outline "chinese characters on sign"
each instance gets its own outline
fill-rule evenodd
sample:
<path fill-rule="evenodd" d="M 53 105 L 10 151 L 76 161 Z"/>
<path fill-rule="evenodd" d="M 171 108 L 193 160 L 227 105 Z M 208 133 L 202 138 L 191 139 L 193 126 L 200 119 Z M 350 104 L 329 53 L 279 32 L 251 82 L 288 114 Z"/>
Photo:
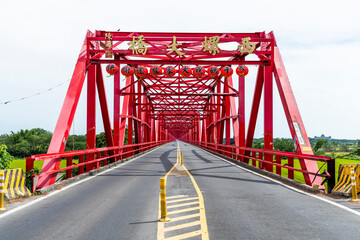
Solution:
<path fill-rule="evenodd" d="M 113 46 L 112 39 L 112 35 L 110 33 L 106 33 L 105 36 L 105 58 L 112 58 L 113 56 L 113 52 L 112 48 Z"/>
<path fill-rule="evenodd" d="M 205 40 L 201 43 L 204 49 L 203 48 L 203 52 L 209 51 L 210 54 L 217 55 L 215 54 L 220 53 L 220 49 L 219 49 L 218 45 L 217 45 L 220 39 L 220 37 L 218 36 L 210 37 L 207 41 L 207 37 L 205 35 Z"/>
<path fill-rule="evenodd" d="M 133 55 L 135 51 L 136 54 L 140 54 L 138 53 L 145 55 L 147 51 L 147 47 L 145 46 L 151 45 L 144 42 L 145 40 L 143 36 L 144 35 L 140 35 L 136 41 L 135 37 L 136 38 L 134 35 L 132 41 L 127 44 L 131 46 L 129 48 L 130 50 L 131 48 Z"/>
<path fill-rule="evenodd" d="M 132 53 L 137 55 L 141 54 L 145 55 L 148 49 L 147 48 L 150 44 L 146 43 L 143 34 L 137 37 L 133 36 L 133 40 L 127 44 L 130 45 L 129 50 L 132 50 Z M 204 42 L 201 42 L 203 48 L 202 51 L 204 52 L 208 52 L 214 56 L 220 52 L 220 48 L 219 48 L 218 44 L 220 40 L 220 36 L 207 37 L 205 36 Z M 250 54 L 253 53 L 257 44 L 250 42 L 252 38 L 248 37 L 246 38 L 242 38 L 242 44 L 238 44 L 237 50 L 241 53 L 246 53 Z M 175 52 L 178 56 L 182 56 L 186 53 L 184 51 L 180 51 L 178 47 L 183 45 L 183 43 L 178 43 L 175 36 L 173 36 L 173 40 L 171 44 L 166 47 L 172 49 L 166 54 L 171 54 Z M 109 32 L 106 37 L 106 49 L 111 48 L 111 57 L 112 55 L 112 37 Z"/>
<path fill-rule="evenodd" d="M 249 37 L 247 38 L 242 38 L 242 45 L 241 43 L 238 47 L 238 51 L 239 49 L 240 53 L 247 53 L 251 54 L 255 49 L 255 43 L 252 43 L 250 42 L 251 38 Z"/>
<path fill-rule="evenodd" d="M 172 44 L 171 44 L 166 47 L 171 47 L 171 51 L 167 53 L 170 54 L 174 52 L 174 51 L 179 55 L 181 55 L 179 56 L 186 54 L 184 53 L 179 51 L 177 47 L 182 45 L 181 43 L 177 43 L 176 41 L 176 37 L 174 36 L 173 35 L 173 40 Z"/>

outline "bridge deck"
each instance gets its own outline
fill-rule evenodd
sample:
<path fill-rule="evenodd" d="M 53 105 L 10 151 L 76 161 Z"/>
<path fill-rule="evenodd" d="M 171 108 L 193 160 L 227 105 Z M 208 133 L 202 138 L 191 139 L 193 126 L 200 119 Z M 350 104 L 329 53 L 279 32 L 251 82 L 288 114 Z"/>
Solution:
<path fill-rule="evenodd" d="M 6 215 L 0 213 L 0 239 L 156 239 L 158 233 L 159 179 L 169 171 L 177 161 L 177 143 L 172 142 L 134 160 L 102 173 L 71 187 L 50 195 L 39 197 L 28 206 L 16 212 L 11 210 Z M 180 147 L 184 155 L 184 164 L 194 178 L 204 198 L 207 225 L 210 239 L 333 239 L 358 238 L 357 230 L 360 223 L 360 216 L 308 195 L 247 171 L 191 145 L 181 142 Z M 185 195 L 189 198 L 198 199 L 193 184 L 181 169 L 175 169 L 168 177 L 167 190 L 168 197 L 172 196 Z M 196 226 L 187 226 L 183 231 L 197 230 Z M 177 235 L 165 233 L 165 238 Z M 200 234 L 190 239 L 200 239 Z M 167 209 L 171 212 L 175 209 Z"/>

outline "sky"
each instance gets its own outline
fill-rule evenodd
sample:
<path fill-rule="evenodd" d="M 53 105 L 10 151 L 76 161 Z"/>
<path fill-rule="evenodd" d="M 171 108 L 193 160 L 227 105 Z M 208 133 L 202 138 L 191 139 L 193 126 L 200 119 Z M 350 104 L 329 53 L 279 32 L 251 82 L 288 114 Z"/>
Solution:
<path fill-rule="evenodd" d="M 335 138 L 360 139 L 360 110 L 359 105 L 360 81 L 358 68 L 360 52 L 360 0 L 345 0 L 341 1 L 323 0 L 284 1 L 280 0 L 264 1 L 257 0 L 249 1 L 187 1 L 106 1 L 36 1 L 15 1 L 1 0 L 0 5 L 0 135 L 38 127 L 53 131 L 60 111 L 79 52 L 87 30 L 129 31 L 166 32 L 247 32 L 274 31 L 275 35 L 308 136 L 330 135 Z M 274 91 L 274 137 L 291 137 L 276 87 Z M 86 130 L 86 105 L 84 87 L 71 131 L 77 134 L 84 134 Z M 246 80 L 246 112 L 248 120 L 251 105 L 256 72 L 256 67 L 249 67 L 250 72 Z M 105 78 L 109 108 L 112 109 L 113 83 L 111 78 Z M 260 116 L 254 137 L 262 137 L 263 121 Z M 100 115 L 98 109 L 97 132 L 103 131 Z M 37 94 L 42 93 L 29 98 L 2 104 L 5 102 Z"/>

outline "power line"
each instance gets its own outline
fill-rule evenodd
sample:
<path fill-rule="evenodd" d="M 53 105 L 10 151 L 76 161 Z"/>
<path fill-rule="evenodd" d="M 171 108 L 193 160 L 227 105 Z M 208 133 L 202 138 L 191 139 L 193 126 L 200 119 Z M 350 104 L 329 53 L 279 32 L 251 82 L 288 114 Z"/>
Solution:
<path fill-rule="evenodd" d="M 10 103 L 12 103 L 17 101 L 21 101 L 40 95 L 46 93 L 55 89 L 61 86 L 70 81 L 79 74 L 83 72 L 88 68 L 90 64 L 83 69 L 74 75 L 73 76 L 73 77 L 67 80 L 62 82 L 57 85 L 50 88 L 46 90 L 38 92 L 34 94 L 30 95 L 15 99 L 2 102 L 0 102 L 0 105 L 6 105 Z"/>

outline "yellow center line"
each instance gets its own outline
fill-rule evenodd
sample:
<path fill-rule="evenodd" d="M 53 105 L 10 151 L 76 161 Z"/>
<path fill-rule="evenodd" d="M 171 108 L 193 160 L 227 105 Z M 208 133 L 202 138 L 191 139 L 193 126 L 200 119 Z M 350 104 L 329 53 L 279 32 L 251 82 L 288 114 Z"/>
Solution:
<path fill-rule="evenodd" d="M 206 216 L 205 211 L 204 199 L 202 194 L 201 191 L 192 175 L 190 173 L 185 166 L 184 164 L 183 167 L 189 176 L 195 188 L 199 198 L 200 213 L 201 231 L 202 239 L 205 240 L 209 239 L 207 224 Z"/>
<path fill-rule="evenodd" d="M 163 240 L 164 238 L 164 222 L 158 222 L 158 226 L 157 237 L 158 240 Z M 177 165 L 179 161 L 180 154 L 180 150 L 179 143 L 178 141 L 177 150 L 177 157 L 176 162 L 174 165 L 167 173 L 164 177 L 165 179 L 165 185 L 166 183 L 168 175 L 173 171 L 173 170 Z M 162 218 L 161 217 L 161 212 L 160 193 L 159 196 L 159 202 L 158 219 Z M 171 199 L 177 197 L 179 197 L 180 196 L 176 196 L 174 197 L 170 197 L 167 199 Z M 183 195 L 180 197 L 185 196 L 187 195 Z"/>
<path fill-rule="evenodd" d="M 179 162 L 180 155 L 179 150 L 180 152 L 179 147 L 179 142 L 178 145 L 177 154 L 177 158 L 176 162 L 173 166 L 167 173 L 164 177 L 165 179 L 166 182 L 168 176 L 173 170 L 177 165 Z"/>
<path fill-rule="evenodd" d="M 196 236 L 201 234 L 201 239 L 205 240 L 209 239 L 207 223 L 205 209 L 204 199 L 200 189 L 197 184 L 194 178 L 187 169 L 184 165 L 182 166 L 190 178 L 198 196 L 199 197 L 186 198 L 182 198 L 183 196 L 174 196 L 166 198 L 168 199 L 175 199 L 168 202 L 169 203 L 188 201 L 198 199 L 196 202 L 184 203 L 181 204 L 168 206 L 168 208 L 173 208 L 192 205 L 199 204 L 199 207 L 194 207 L 168 212 L 168 215 L 170 215 L 198 210 L 200 211 L 197 213 L 172 218 L 171 221 L 172 222 L 199 217 L 201 217 L 199 221 L 192 222 L 166 228 L 164 222 L 158 222 L 158 240 L 164 240 L 165 238 L 165 233 L 172 230 L 184 228 L 197 225 L 201 225 L 201 230 L 191 232 L 167 238 L 165 240 L 173 239 L 173 240 L 184 239 Z M 177 147 L 177 159 L 176 163 L 165 176 L 165 180 L 167 177 L 176 166 L 179 162 L 181 152 L 180 150 L 179 141 Z M 160 200 L 159 203 L 159 219 L 161 215 L 160 204 Z M 182 199 L 176 199 L 180 198 Z"/>

